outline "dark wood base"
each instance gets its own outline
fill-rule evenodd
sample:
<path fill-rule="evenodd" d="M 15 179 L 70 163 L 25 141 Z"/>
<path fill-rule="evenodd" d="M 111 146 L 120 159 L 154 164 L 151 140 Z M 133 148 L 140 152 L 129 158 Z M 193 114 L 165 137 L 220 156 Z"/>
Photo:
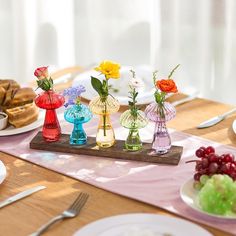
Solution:
<path fill-rule="evenodd" d="M 34 137 L 30 143 L 30 148 L 33 149 L 44 150 L 58 152 L 70 153 L 87 155 L 94 156 L 98 156 L 128 160 L 140 161 L 147 162 L 174 165 L 178 165 L 183 151 L 183 147 L 179 146 L 172 146 L 169 152 L 165 154 L 161 155 L 157 155 L 151 148 L 151 143 L 143 143 L 143 148 L 139 151 L 131 152 L 124 149 L 124 145 L 125 141 L 121 140 L 116 140 L 115 145 L 109 148 L 101 148 L 96 145 L 96 138 L 92 137 L 88 137 L 88 141 L 86 145 L 77 146 L 69 144 L 69 139 L 70 135 L 66 134 L 62 134 L 60 140 L 56 142 L 46 142 L 42 136 L 42 132 L 38 132 L 38 134 Z"/>

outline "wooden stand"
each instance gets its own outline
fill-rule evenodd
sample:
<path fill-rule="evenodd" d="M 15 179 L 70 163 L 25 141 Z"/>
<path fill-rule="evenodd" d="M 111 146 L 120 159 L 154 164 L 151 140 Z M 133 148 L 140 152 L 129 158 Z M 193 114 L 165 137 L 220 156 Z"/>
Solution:
<path fill-rule="evenodd" d="M 130 160 L 147 162 L 174 165 L 178 165 L 183 151 L 183 147 L 179 146 L 172 146 L 170 150 L 167 154 L 157 155 L 151 148 L 151 143 L 143 143 L 143 149 L 139 151 L 133 152 L 128 151 L 124 149 L 124 145 L 125 141 L 121 140 L 116 140 L 115 145 L 109 148 L 101 148 L 96 145 L 96 138 L 92 137 L 88 137 L 88 141 L 86 145 L 76 146 L 69 144 L 69 139 L 70 135 L 66 134 L 62 134 L 60 140 L 56 142 L 45 142 L 40 131 L 38 134 L 34 137 L 30 143 L 30 148 L 33 149 L 44 150 L 58 152 L 70 153 L 87 155 L 94 156 L 100 156 L 104 157 L 121 159 L 126 160 Z"/>

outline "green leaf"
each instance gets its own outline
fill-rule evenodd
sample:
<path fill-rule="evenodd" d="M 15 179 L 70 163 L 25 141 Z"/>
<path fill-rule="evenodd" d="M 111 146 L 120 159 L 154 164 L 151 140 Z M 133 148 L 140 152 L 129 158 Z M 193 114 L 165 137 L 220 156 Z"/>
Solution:
<path fill-rule="evenodd" d="M 129 101 L 128 102 L 129 106 L 133 106 L 135 104 L 133 102 Z"/>
<path fill-rule="evenodd" d="M 51 84 L 53 84 L 53 80 L 50 76 L 49 80 Z"/>
<path fill-rule="evenodd" d="M 156 91 L 154 94 L 156 102 L 159 103 L 161 102 L 162 98 L 161 94 Z"/>
<path fill-rule="evenodd" d="M 101 81 L 100 80 L 96 78 L 91 76 L 91 83 L 93 88 L 97 91 L 99 95 L 102 95 L 102 91 L 103 89 L 102 86 L 103 88 Z"/>

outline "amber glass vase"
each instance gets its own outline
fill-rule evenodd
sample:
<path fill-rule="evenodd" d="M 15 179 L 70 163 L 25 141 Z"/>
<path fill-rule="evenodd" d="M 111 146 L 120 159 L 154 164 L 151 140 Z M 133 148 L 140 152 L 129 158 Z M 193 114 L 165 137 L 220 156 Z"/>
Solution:
<path fill-rule="evenodd" d="M 108 148 L 114 145 L 115 141 L 115 136 L 113 128 L 110 119 L 110 114 L 112 114 L 118 111 L 120 106 L 118 101 L 113 97 L 109 95 L 105 98 L 105 99 L 98 96 L 91 100 L 89 104 L 89 107 L 92 112 L 93 113 L 100 116 L 96 137 L 96 142 L 98 146 L 104 148 Z"/>

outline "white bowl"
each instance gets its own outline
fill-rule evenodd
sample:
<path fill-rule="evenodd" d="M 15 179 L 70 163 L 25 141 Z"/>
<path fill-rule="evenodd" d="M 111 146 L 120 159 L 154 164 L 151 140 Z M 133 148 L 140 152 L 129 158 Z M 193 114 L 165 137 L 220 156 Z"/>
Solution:
<path fill-rule="evenodd" d="M 6 113 L 2 112 L 0 112 L 0 130 L 2 130 L 6 128 L 7 127 L 8 119 L 8 115 Z"/>

